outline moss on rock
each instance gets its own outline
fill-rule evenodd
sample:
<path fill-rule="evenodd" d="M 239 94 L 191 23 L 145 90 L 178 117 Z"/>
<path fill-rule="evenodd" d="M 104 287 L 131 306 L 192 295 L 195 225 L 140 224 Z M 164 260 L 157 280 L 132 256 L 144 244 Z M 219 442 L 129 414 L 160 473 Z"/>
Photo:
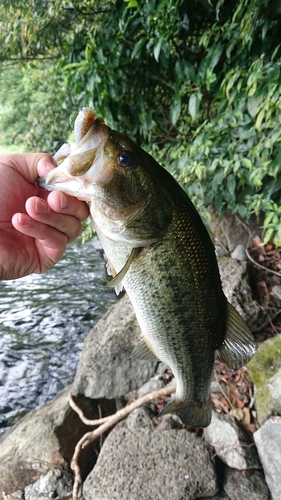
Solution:
<path fill-rule="evenodd" d="M 248 366 L 249 373 L 255 387 L 255 397 L 257 409 L 257 416 L 259 424 L 262 425 L 267 419 L 271 415 L 281 414 L 281 385 L 279 395 L 276 390 L 276 382 L 281 376 L 281 335 L 276 335 L 276 336 L 265 341 L 258 349 L 255 355 L 247 366 Z"/>

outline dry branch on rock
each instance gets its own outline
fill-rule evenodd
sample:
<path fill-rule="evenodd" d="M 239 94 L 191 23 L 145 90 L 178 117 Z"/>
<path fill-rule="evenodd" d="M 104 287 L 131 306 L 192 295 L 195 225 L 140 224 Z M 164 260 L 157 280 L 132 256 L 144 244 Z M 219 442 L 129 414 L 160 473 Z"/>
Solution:
<path fill-rule="evenodd" d="M 155 399 L 160 399 L 170 395 L 175 392 L 175 386 L 167 387 L 149 393 L 139 398 L 135 401 L 110 416 L 96 420 L 87 420 L 82 411 L 78 408 L 70 393 L 69 398 L 69 403 L 73 410 L 76 411 L 83 423 L 91 426 L 98 425 L 98 428 L 85 434 L 76 445 L 74 454 L 71 463 L 71 467 L 74 473 L 73 500 L 83 500 L 82 485 L 83 485 L 80 468 L 78 464 L 78 461 L 81 450 L 87 446 L 101 435 L 107 430 L 112 427 L 121 420 L 126 417 L 135 409 Z"/>

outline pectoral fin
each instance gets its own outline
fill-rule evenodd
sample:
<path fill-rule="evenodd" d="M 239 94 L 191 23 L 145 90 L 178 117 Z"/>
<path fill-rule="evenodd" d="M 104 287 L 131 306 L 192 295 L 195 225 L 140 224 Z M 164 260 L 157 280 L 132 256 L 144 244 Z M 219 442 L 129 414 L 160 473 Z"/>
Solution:
<path fill-rule="evenodd" d="M 114 277 L 106 286 L 111 288 L 115 288 L 120 285 L 125 276 L 128 271 L 130 266 L 134 259 L 138 254 L 139 252 L 139 248 L 133 248 L 129 257 L 127 261 L 124 266 L 119 273 L 117 273 Z M 113 271 L 111 264 L 109 268 Z"/>
<path fill-rule="evenodd" d="M 251 332 L 245 322 L 233 306 L 228 302 L 228 309 L 227 332 L 224 340 L 218 350 L 222 359 L 230 369 L 235 370 L 248 363 L 255 352 L 256 348 L 255 342 Z"/>
<path fill-rule="evenodd" d="M 114 277 L 117 276 L 117 273 L 114 267 L 110 261 L 108 259 L 106 266 L 107 270 L 107 274 Z M 122 292 L 123 288 L 122 282 L 121 282 L 115 286 L 115 292 L 117 296 Z M 111 285 L 111 281 L 110 283 L 105 286 L 109 287 Z"/>
<path fill-rule="evenodd" d="M 150 360 L 155 360 L 159 361 L 159 360 L 151 349 L 148 345 L 143 335 L 141 335 L 130 356 L 132 359 L 139 358 L 137 359 Z"/>

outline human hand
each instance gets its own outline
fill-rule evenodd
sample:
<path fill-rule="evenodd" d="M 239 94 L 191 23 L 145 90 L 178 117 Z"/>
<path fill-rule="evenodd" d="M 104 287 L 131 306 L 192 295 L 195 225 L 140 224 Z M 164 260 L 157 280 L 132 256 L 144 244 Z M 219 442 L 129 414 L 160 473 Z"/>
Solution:
<path fill-rule="evenodd" d="M 29 154 L 13 154 L 0 156 L 0 280 L 15 279 L 33 273 L 41 273 L 58 262 L 65 250 L 67 244 L 75 239 L 81 233 L 81 222 L 89 216 L 89 210 L 87 204 L 59 191 L 48 192 L 37 185 L 35 180 L 40 176 L 44 176 L 56 166 L 50 155 L 39 153 L 31 153 Z"/>

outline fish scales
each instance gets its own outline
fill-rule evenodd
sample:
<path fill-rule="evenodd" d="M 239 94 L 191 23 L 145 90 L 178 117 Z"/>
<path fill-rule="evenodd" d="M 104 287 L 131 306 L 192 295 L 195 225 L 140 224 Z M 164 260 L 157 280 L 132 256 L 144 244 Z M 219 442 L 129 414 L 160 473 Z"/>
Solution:
<path fill-rule="evenodd" d="M 145 359 L 157 358 L 170 366 L 175 376 L 177 386 L 175 395 L 160 414 L 173 412 L 179 415 L 184 423 L 197 427 L 209 426 L 212 412 L 210 394 L 210 386 L 216 349 L 231 369 L 236 369 L 249 361 L 255 350 L 254 340 L 245 322 L 227 301 L 222 289 L 213 243 L 198 213 L 186 194 L 172 176 L 151 157 L 126 136 L 107 127 L 101 118 L 95 119 L 92 111 L 88 107 L 79 112 L 75 127 L 76 143 L 61 151 L 67 151 L 61 164 L 44 178 L 38 180 L 39 185 L 49 190 L 59 189 L 89 202 L 94 225 L 109 261 L 109 266 L 113 277 L 111 284 L 118 289 L 123 285 L 133 305 L 142 334 L 131 356 Z"/>
<path fill-rule="evenodd" d="M 226 325 L 226 301 L 221 289 L 221 285 L 217 268 L 217 263 L 210 246 L 202 245 L 202 234 L 184 206 L 175 212 L 172 224 L 161 242 L 142 249 L 139 255 L 131 265 L 123 281 L 126 290 L 132 302 L 143 333 L 156 356 L 170 366 L 178 381 L 177 392 L 186 400 L 204 403 L 208 397 L 210 381 L 213 368 L 215 351 L 223 341 Z M 113 245 L 104 243 L 105 252 L 117 270 L 124 266 L 128 256 L 126 246 L 121 257 L 116 258 L 117 252 Z M 198 333 L 196 342 L 194 342 L 194 332 Z"/>

